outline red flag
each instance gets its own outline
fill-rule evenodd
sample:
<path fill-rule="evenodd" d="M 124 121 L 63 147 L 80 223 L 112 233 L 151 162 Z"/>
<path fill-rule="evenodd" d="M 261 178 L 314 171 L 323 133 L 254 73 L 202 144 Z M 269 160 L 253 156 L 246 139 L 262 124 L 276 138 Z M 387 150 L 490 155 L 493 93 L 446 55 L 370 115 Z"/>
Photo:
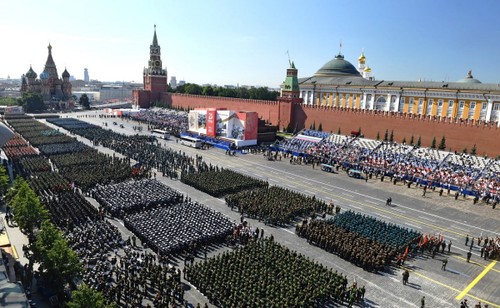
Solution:
<path fill-rule="evenodd" d="M 409 246 L 407 246 L 403 257 L 404 257 L 405 259 L 408 254 L 409 250 Z"/>

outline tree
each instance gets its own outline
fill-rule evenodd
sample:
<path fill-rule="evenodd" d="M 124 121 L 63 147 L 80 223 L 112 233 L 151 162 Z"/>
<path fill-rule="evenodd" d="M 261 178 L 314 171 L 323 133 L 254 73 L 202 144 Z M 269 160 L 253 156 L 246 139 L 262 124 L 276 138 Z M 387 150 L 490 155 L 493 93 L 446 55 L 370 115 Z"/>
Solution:
<path fill-rule="evenodd" d="M 394 133 L 392 129 L 390 135 L 389 140 L 391 143 L 394 142 Z"/>
<path fill-rule="evenodd" d="M 380 133 L 378 132 L 377 131 L 376 140 L 380 140 Z"/>
<path fill-rule="evenodd" d="M 115 307 L 112 305 L 106 305 L 105 299 L 103 295 L 99 292 L 89 287 L 85 284 L 81 284 L 76 290 L 72 291 L 71 296 L 71 300 L 66 304 L 70 308 L 108 308 Z"/>
<path fill-rule="evenodd" d="M 320 121 L 318 128 L 318 131 L 322 132 L 323 131 L 322 124 Z"/>
<path fill-rule="evenodd" d="M 339 135 L 341 135 L 341 129 L 339 126 L 337 133 Z"/>
<path fill-rule="evenodd" d="M 10 97 L 0 97 L 0 105 L 3 106 L 14 106 L 18 105 L 18 101 L 14 98 Z"/>
<path fill-rule="evenodd" d="M 0 164 L 0 196 L 3 196 L 8 190 L 10 182 L 9 177 L 7 173 L 7 171 L 4 166 Z"/>
<path fill-rule="evenodd" d="M 421 136 L 419 136 L 417 142 L 416 146 L 419 147 L 421 146 Z"/>
<path fill-rule="evenodd" d="M 24 108 L 25 112 L 33 112 L 42 111 L 46 109 L 43 99 L 41 94 L 32 92 L 24 92 L 19 100 L 18 104 Z"/>
<path fill-rule="evenodd" d="M 436 139 L 434 136 L 433 139 L 431 143 L 431 147 L 432 149 L 436 149 Z"/>
<path fill-rule="evenodd" d="M 438 149 L 443 150 L 447 149 L 446 148 L 446 140 L 444 135 L 443 135 L 440 143 Z"/>
<path fill-rule="evenodd" d="M 386 129 L 384 136 L 384 141 L 388 141 L 388 129 Z"/>
<path fill-rule="evenodd" d="M 42 222 L 49 218 L 49 211 L 43 206 L 33 190 L 30 188 L 28 183 L 24 181 L 21 184 L 15 195 L 10 202 L 14 213 L 14 219 L 22 231 L 27 234 L 33 234 L 34 228 L 40 228 Z"/>
<path fill-rule="evenodd" d="M 406 137 L 404 137 L 402 141 L 402 144 L 406 144 Z"/>
<path fill-rule="evenodd" d="M 186 83 L 184 90 L 186 94 L 200 95 L 202 94 L 202 90 L 201 86 L 192 83 L 188 83 L 187 85 Z"/>
<path fill-rule="evenodd" d="M 85 93 L 80 96 L 79 103 L 85 110 L 90 110 L 90 101 L 87 95 Z"/>
<path fill-rule="evenodd" d="M 467 147 L 465 147 L 462 151 L 462 153 L 467 154 L 468 152 Z"/>
<path fill-rule="evenodd" d="M 412 145 L 413 147 L 414 143 L 414 137 L 412 134 L 410 141 L 410 145 Z"/>
<path fill-rule="evenodd" d="M 67 242 L 63 237 L 61 231 L 49 221 L 44 221 L 39 232 L 36 237 L 33 250 L 34 255 L 34 260 L 40 263 L 39 270 L 47 280 L 49 285 L 53 286 L 57 294 L 63 294 L 65 284 L 73 281 L 81 271 L 81 268 L 77 254 L 70 248 Z"/>
<path fill-rule="evenodd" d="M 471 149 L 470 154 L 472 155 L 476 155 L 476 150 L 477 152 L 476 148 L 476 144 L 475 143 Z"/>
<path fill-rule="evenodd" d="M 312 130 L 316 130 L 316 127 L 315 120 L 312 125 Z"/>
<path fill-rule="evenodd" d="M 21 176 L 17 176 L 14 181 L 13 186 L 7 191 L 5 195 L 5 199 L 8 204 L 10 204 L 11 200 L 14 198 L 21 186 L 25 181 Z"/>

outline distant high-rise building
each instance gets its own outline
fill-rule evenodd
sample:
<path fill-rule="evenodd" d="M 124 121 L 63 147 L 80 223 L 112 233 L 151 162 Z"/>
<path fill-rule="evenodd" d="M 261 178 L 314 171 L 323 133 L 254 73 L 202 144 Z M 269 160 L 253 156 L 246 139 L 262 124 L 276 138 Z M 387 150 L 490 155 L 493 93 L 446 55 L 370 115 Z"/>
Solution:
<path fill-rule="evenodd" d="M 186 82 L 184 80 L 180 80 L 178 84 L 178 86 L 184 86 Z"/>
<path fill-rule="evenodd" d="M 172 76 L 170 82 L 170 86 L 172 89 L 176 89 L 177 85 L 177 81 L 175 76 Z"/>
<path fill-rule="evenodd" d="M 89 78 L 88 69 L 86 68 L 84 68 L 84 79 L 85 83 L 89 83 L 90 79 Z"/>

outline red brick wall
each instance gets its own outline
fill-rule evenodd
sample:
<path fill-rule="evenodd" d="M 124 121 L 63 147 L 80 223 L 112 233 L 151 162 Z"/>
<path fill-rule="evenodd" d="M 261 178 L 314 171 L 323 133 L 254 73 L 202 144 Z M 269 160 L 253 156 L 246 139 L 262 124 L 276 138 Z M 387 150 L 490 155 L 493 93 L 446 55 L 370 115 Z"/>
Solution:
<path fill-rule="evenodd" d="M 309 127 L 314 121 L 317 128 L 321 122 L 324 131 L 336 133 L 340 127 L 342 134 L 348 134 L 361 128 L 362 133 L 367 138 L 375 139 L 378 131 L 382 140 L 387 129 L 394 132 L 394 140 L 400 143 L 404 137 L 408 143 L 413 134 L 415 144 L 420 135 L 423 146 L 430 146 L 433 138 L 436 137 L 436 146 L 440 143 L 442 136 L 446 137 L 446 148 L 461 152 L 465 147 L 469 151 L 476 143 L 477 155 L 500 156 L 500 129 L 493 125 L 489 126 L 460 123 L 450 123 L 443 121 L 413 118 L 369 111 L 364 112 L 337 108 L 324 108 L 310 107 L 299 104 L 290 105 L 286 102 L 281 103 L 268 101 L 252 100 L 167 93 L 162 93 L 161 99 L 175 107 L 192 108 L 224 108 L 237 111 L 256 111 L 260 118 L 274 125 L 280 125 L 279 129 L 283 129 L 283 123 L 291 122 L 291 128 L 298 130 Z M 289 114 L 285 106 L 291 107 L 290 119 L 282 119 Z"/>
<path fill-rule="evenodd" d="M 352 131 L 356 131 L 360 128 L 366 138 L 375 139 L 378 131 L 382 141 L 386 130 L 394 132 L 394 141 L 401 142 L 405 137 L 408 144 L 413 134 L 415 144 L 421 136 L 422 146 L 429 147 L 434 137 L 436 138 L 436 147 L 440 144 L 441 139 L 444 134 L 446 141 L 446 149 L 461 152 L 465 147 L 469 152 L 475 143 L 477 155 L 487 155 L 491 157 L 496 157 L 500 155 L 500 129 L 493 125 L 475 125 L 463 123 L 451 123 L 443 121 L 428 119 L 411 118 L 389 113 L 383 113 L 356 111 L 339 108 L 319 108 L 296 105 L 294 109 L 294 119 L 299 130 L 302 126 L 308 128 L 314 121 L 317 128 L 321 122 L 324 131 L 336 133 L 340 127 L 342 134 L 348 134 Z"/>
<path fill-rule="evenodd" d="M 161 100 L 175 107 L 181 107 L 185 109 L 190 108 L 190 109 L 199 108 L 225 108 L 229 110 L 240 111 L 252 111 L 257 112 L 259 118 L 271 123 L 278 123 L 279 116 L 278 109 L 278 104 L 276 101 L 252 100 L 233 98 L 206 96 L 184 94 L 172 93 L 162 93 Z"/>

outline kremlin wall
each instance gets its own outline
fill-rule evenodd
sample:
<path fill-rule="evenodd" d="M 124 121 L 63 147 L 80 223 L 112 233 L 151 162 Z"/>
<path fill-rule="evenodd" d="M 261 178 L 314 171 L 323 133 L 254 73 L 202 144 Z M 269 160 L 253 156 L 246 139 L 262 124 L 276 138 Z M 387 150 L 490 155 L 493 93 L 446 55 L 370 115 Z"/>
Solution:
<path fill-rule="evenodd" d="M 281 96 L 275 101 L 267 101 L 180 94 L 166 92 L 167 71 L 161 67 L 160 47 L 157 42 L 156 27 L 150 49 L 149 67 L 144 70 L 144 90 L 133 90 L 133 106 L 140 108 L 149 108 L 154 101 L 160 101 L 173 107 L 186 109 L 203 108 L 227 109 L 237 111 L 256 111 L 260 119 L 277 126 L 281 130 L 287 128 L 297 132 L 314 124 L 317 129 L 321 123 L 323 131 L 336 133 L 340 129 L 341 133 L 347 135 L 360 129 L 365 138 L 376 139 L 377 133 L 382 140 L 386 130 L 393 133 L 394 141 L 401 142 L 404 138 L 408 143 L 413 135 L 415 144 L 420 136 L 422 146 L 430 148 L 433 138 L 439 144 L 444 135 L 446 142 L 446 150 L 461 152 L 466 148 L 468 152 L 476 145 L 476 154 L 492 157 L 500 156 L 500 84 L 483 84 L 469 72 L 466 77 L 456 82 L 420 82 L 374 80 L 372 69 L 366 65 L 366 58 L 363 52 L 358 59 L 357 69 L 339 53 L 335 58 L 324 64 L 312 77 L 299 78 L 293 61 L 287 70 L 285 79 L 281 86 Z"/>
<path fill-rule="evenodd" d="M 394 140 L 399 143 L 405 138 L 408 143 L 413 135 L 415 143 L 420 135 L 423 146 L 429 147 L 434 137 L 438 145 L 443 135 L 445 136 L 447 149 L 460 152 L 465 148 L 469 151 L 476 144 L 477 154 L 493 157 L 500 155 L 500 130 L 495 123 L 487 124 L 479 124 L 460 120 L 456 123 L 448 120 L 442 120 L 390 112 L 331 107 L 320 107 L 280 101 L 265 101 L 191 95 L 171 93 L 163 93 L 161 99 L 165 102 L 176 108 L 192 109 L 197 108 L 226 108 L 231 110 L 256 111 L 261 119 L 274 125 L 290 120 L 288 119 L 280 119 L 280 109 L 290 109 L 291 117 L 290 128 L 298 130 L 310 127 L 314 122 L 316 127 L 321 123 L 323 131 L 336 133 L 339 128 L 344 135 L 360 129 L 366 138 L 375 139 L 378 131 L 382 140 L 386 130 L 394 131 Z M 279 125 L 281 129 L 287 125 Z"/>

